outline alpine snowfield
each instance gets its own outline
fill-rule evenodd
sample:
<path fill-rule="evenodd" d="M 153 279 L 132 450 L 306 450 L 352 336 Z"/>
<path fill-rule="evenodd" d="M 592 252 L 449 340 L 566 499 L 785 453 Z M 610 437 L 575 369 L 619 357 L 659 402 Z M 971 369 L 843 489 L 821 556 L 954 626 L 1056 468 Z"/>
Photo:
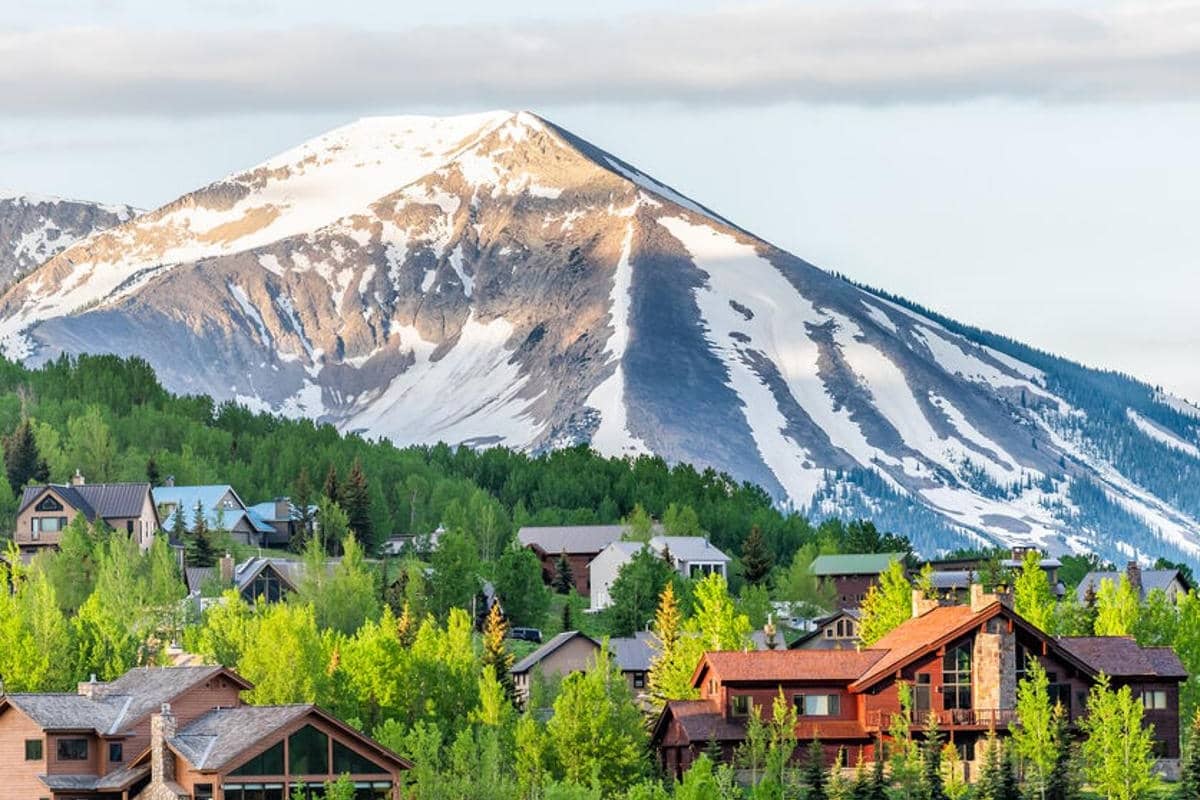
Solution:
<path fill-rule="evenodd" d="M 167 386 L 282 414 L 307 416 L 402 443 L 502 444 L 535 451 L 586 442 L 606 454 L 631 458 L 651 454 L 756 482 L 783 504 L 818 514 L 869 514 L 929 552 L 974 542 L 1031 543 L 1056 551 L 1091 549 L 1110 557 L 1200 554 L 1200 411 L 1127 377 L 1096 372 L 847 282 L 770 245 L 635 167 L 530 113 L 493 112 L 452 118 L 380 117 L 353 123 L 64 249 L 0 297 L 0 334 L 6 354 L 36 363 L 64 352 L 109 352 L 148 358 Z"/>

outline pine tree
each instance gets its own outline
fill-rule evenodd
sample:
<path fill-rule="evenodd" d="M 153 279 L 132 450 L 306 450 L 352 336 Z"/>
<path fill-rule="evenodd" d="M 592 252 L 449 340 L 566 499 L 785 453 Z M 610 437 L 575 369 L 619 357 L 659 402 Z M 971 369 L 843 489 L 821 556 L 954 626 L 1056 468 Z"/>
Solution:
<path fill-rule="evenodd" d="M 486 619 L 483 631 L 483 652 L 481 664 L 484 667 L 491 666 L 494 670 L 496 678 L 501 684 L 510 702 L 515 698 L 515 689 L 512 682 L 511 669 L 514 659 L 505 646 L 505 640 L 508 630 L 508 626 L 499 603 L 493 603 Z"/>
<path fill-rule="evenodd" d="M 574 577 L 572 568 L 568 558 L 564 549 L 561 553 L 556 563 L 556 572 L 553 584 L 554 588 L 557 593 L 566 595 L 574 591 Z"/>
<path fill-rule="evenodd" d="M 210 539 L 208 526 L 202 504 L 198 500 L 193 511 L 193 520 L 192 529 L 184 535 L 185 552 L 188 564 L 203 567 L 213 566 L 216 561 L 216 555 Z"/>
<path fill-rule="evenodd" d="M 774 557 L 759 527 L 754 525 L 744 542 L 741 555 L 742 569 L 743 576 L 746 582 L 752 585 L 758 585 L 764 582 L 769 576 L 774 566 Z"/>
<path fill-rule="evenodd" d="M 19 492 L 29 482 L 44 483 L 49 480 L 49 469 L 47 463 L 39 454 L 31 422 L 25 418 L 4 441 L 4 456 L 6 475 L 13 492 Z"/>
<path fill-rule="evenodd" d="M 1062 705 L 1056 705 L 1054 716 L 1055 759 L 1046 782 L 1046 800 L 1075 800 L 1079 794 L 1079 785 L 1075 769 L 1074 749 L 1069 739 L 1068 726 L 1068 716 Z"/>
<path fill-rule="evenodd" d="M 296 528 L 289 542 L 289 547 L 295 552 L 302 552 L 308 539 L 313 534 L 313 515 L 312 510 L 314 489 L 307 468 L 302 466 L 292 486 L 291 502 L 299 517 L 295 520 Z"/>
<path fill-rule="evenodd" d="M 984 760 L 976 786 L 976 794 L 977 800 L 1000 800 L 1002 775 L 1001 770 L 1002 746 L 993 729 L 989 730 L 984 745 Z"/>
<path fill-rule="evenodd" d="M 884 745 L 881 737 L 877 737 L 873 747 L 874 760 L 871 778 L 870 791 L 868 800 L 888 800 L 888 783 L 885 772 Z"/>
<path fill-rule="evenodd" d="M 562 630 L 565 631 L 574 630 L 572 615 L 572 607 L 568 598 L 568 601 L 564 603 L 561 616 L 561 622 Z"/>
<path fill-rule="evenodd" d="M 825 767 L 823 749 L 819 738 L 813 738 L 808 747 L 808 751 L 803 773 L 803 780 L 807 789 L 806 800 L 827 800 L 828 796 L 826 788 L 827 773 Z"/>
<path fill-rule="evenodd" d="M 340 486 L 336 466 L 331 463 L 326 474 L 323 486 L 323 496 L 332 502 L 339 502 L 340 498 Z"/>
<path fill-rule="evenodd" d="M 152 487 L 157 487 L 160 482 L 160 472 L 158 464 L 152 453 L 147 460 L 145 471 L 147 480 Z"/>
<path fill-rule="evenodd" d="M 947 800 L 945 791 L 941 765 L 942 739 L 936 725 L 936 717 L 930 714 L 927 726 L 926 737 L 922 750 L 922 792 L 925 800 Z"/>
<path fill-rule="evenodd" d="M 347 514 L 351 529 L 360 542 L 369 543 L 373 541 L 373 528 L 370 513 L 370 499 L 368 489 L 368 482 L 359 460 L 356 458 L 346 479 L 339 487 L 339 504 Z"/>
<path fill-rule="evenodd" d="M 1021 800 L 1022 795 L 1020 783 L 1018 780 L 1012 752 L 1010 748 L 1004 746 L 1001 764 L 1001 770 L 999 788 L 1000 789 L 997 800 Z"/>

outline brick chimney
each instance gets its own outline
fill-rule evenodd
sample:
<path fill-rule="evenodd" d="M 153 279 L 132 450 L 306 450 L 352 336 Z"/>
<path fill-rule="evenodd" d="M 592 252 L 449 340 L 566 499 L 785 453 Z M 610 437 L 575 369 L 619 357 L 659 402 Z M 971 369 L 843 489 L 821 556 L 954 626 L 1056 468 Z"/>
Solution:
<path fill-rule="evenodd" d="M 72 486 L 81 486 L 85 485 L 85 479 L 80 470 L 77 468 L 73 476 L 71 477 L 70 482 Z"/>
<path fill-rule="evenodd" d="M 96 691 L 98 686 L 96 675 L 95 673 L 91 673 L 89 680 L 78 684 L 77 689 L 79 695 L 88 699 L 94 699 L 96 695 Z"/>
<path fill-rule="evenodd" d="M 275 519 L 285 521 L 291 519 L 291 503 L 288 497 L 276 497 L 274 501 L 274 511 Z"/>
<path fill-rule="evenodd" d="M 1139 563 L 1135 560 L 1130 560 L 1127 564 L 1126 572 L 1128 580 L 1130 584 L 1140 597 L 1142 593 L 1142 575 Z"/>
<path fill-rule="evenodd" d="M 153 786 L 175 781 L 175 763 L 174 756 L 169 752 L 166 744 L 167 740 L 174 737 L 176 732 L 176 719 L 172 712 L 169 704 L 165 703 L 161 705 L 161 711 L 151 717 L 150 733 L 151 737 L 151 781 Z"/>
<path fill-rule="evenodd" d="M 228 585 L 232 584 L 234 575 L 234 561 L 232 556 L 228 551 L 219 559 L 219 574 L 220 580 L 223 585 Z"/>
<path fill-rule="evenodd" d="M 937 598 L 926 598 L 922 589 L 914 588 L 911 595 L 912 603 L 912 618 L 917 618 L 938 607 L 940 604 Z"/>
<path fill-rule="evenodd" d="M 993 592 L 985 592 L 982 584 L 973 582 L 969 588 L 969 600 L 972 613 L 977 613 L 993 603 L 998 602 L 1008 607 L 1012 608 L 1012 596 L 1005 586 L 997 586 Z"/>

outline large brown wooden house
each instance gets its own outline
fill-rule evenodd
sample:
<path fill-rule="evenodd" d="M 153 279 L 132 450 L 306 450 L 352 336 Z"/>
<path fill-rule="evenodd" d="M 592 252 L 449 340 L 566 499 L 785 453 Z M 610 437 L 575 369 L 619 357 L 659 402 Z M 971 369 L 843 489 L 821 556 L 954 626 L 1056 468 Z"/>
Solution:
<path fill-rule="evenodd" d="M 1153 724 L 1162 770 L 1169 773 L 1179 767 L 1179 686 L 1188 676 L 1171 648 L 1141 647 L 1127 637 L 1054 638 L 1045 634 L 1016 614 L 1006 596 L 985 593 L 975 584 L 968 605 L 943 605 L 914 595 L 914 616 L 866 650 L 798 650 L 755 652 L 714 652 L 705 654 L 692 676 L 700 700 L 668 702 L 656 724 L 652 738 L 664 768 L 678 775 L 711 743 L 716 743 L 728 760 L 745 737 L 746 721 L 753 704 L 769 719 L 773 701 L 781 691 L 798 712 L 797 734 L 802 743 L 819 737 L 830 765 L 839 757 L 849 764 L 873 759 L 876 740 L 886 741 L 895 714 L 901 713 L 900 684 L 905 682 L 913 692 L 913 731 L 921 736 L 931 714 L 958 748 L 970 779 L 977 768 L 976 744 L 992 728 L 1005 735 L 1014 718 L 1017 685 L 1030 661 L 1037 660 L 1049 674 L 1051 698 L 1063 704 L 1073 723 L 1085 712 L 1086 695 L 1102 672 L 1117 686 L 1128 685 L 1143 700 L 1146 722 Z"/>
<path fill-rule="evenodd" d="M 115 681 L 82 683 L 75 694 L 11 694 L 0 698 L 0 800 L 80 800 L 285 800 L 298 781 L 316 788 L 344 773 L 351 775 L 359 798 L 398 798 L 402 775 L 409 763 L 313 705 L 259 706 L 243 704 L 239 694 L 252 686 L 234 672 L 220 667 L 135 668 Z"/>

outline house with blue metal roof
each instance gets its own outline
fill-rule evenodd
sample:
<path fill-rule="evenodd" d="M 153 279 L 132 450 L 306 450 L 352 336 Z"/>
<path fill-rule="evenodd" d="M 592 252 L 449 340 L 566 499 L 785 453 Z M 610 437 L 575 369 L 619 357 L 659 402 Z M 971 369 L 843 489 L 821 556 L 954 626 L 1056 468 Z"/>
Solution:
<path fill-rule="evenodd" d="M 300 507 L 296 506 L 288 497 L 278 497 L 273 500 L 256 504 L 248 507 L 247 511 L 253 518 L 272 529 L 272 533 L 263 541 L 264 545 L 286 547 L 305 525 L 305 517 Z M 311 504 L 308 508 L 308 533 L 312 534 L 319 507 Z"/>
<path fill-rule="evenodd" d="M 164 485 L 153 489 L 152 494 L 164 529 L 177 538 L 181 533 L 194 531 L 198 506 L 208 529 L 228 531 L 237 542 L 253 546 L 265 546 L 276 533 L 275 528 L 268 522 L 250 511 L 235 490 L 229 485 L 176 486 L 170 478 Z M 185 531 L 177 531 L 176 513 L 181 509 Z"/>

